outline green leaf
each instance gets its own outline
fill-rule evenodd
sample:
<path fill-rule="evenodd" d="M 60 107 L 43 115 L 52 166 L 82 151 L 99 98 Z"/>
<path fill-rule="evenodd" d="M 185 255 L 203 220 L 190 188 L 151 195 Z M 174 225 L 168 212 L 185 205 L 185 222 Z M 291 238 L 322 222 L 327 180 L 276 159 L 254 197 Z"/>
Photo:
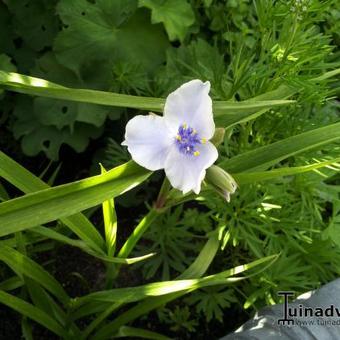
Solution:
<path fill-rule="evenodd" d="M 21 321 L 22 337 L 26 340 L 34 340 L 34 338 L 32 332 L 32 328 L 30 323 L 27 318 L 28 317 L 23 317 Z"/>
<path fill-rule="evenodd" d="M 223 126 L 227 128 L 237 124 L 244 123 L 250 120 L 258 117 L 264 113 L 268 110 L 273 107 L 290 105 L 294 103 L 294 100 L 265 100 L 261 101 L 249 100 L 248 101 L 238 102 L 222 102 L 224 101 L 214 103 L 214 110 L 215 120 L 218 125 Z"/>
<path fill-rule="evenodd" d="M 152 13 L 151 19 L 153 23 L 163 23 L 168 34 L 170 41 L 178 40 L 183 41 L 190 27 L 194 24 L 195 20 L 195 16 L 192 8 L 190 4 L 185 0 L 139 0 L 139 6 L 143 6 L 151 9 Z"/>
<path fill-rule="evenodd" d="M 14 276 L 10 278 L 5 280 L 0 283 L 0 290 L 8 291 L 17 289 L 18 288 L 24 285 L 24 282 L 18 276 Z"/>
<path fill-rule="evenodd" d="M 13 52 L 14 48 L 14 45 L 13 40 L 15 39 L 14 35 L 13 28 L 11 21 L 12 17 L 10 12 L 9 14 L 8 7 L 3 3 L 5 2 L 0 2 L 0 53 L 9 53 Z"/>
<path fill-rule="evenodd" d="M 45 240 L 45 238 L 40 236 L 34 236 L 27 234 L 23 234 L 21 235 L 22 239 L 22 242 L 23 246 L 27 247 L 27 246 L 35 244 Z M 18 246 L 18 244 L 16 235 L 15 233 L 14 237 L 11 237 L 0 240 L 0 246 L 7 246 L 13 248 L 17 248 Z"/>
<path fill-rule="evenodd" d="M 141 97 L 107 92 L 94 90 L 76 89 L 69 88 L 38 78 L 31 77 L 20 74 L 0 71 L 0 82 L 6 89 L 21 93 L 46 97 L 90 103 L 123 107 L 136 108 L 146 110 L 151 110 L 157 112 L 162 112 L 165 101 L 163 98 L 159 98 Z M 275 106 L 288 105 L 294 102 L 289 100 L 271 100 L 260 101 L 250 101 L 238 102 L 215 101 L 213 105 L 216 118 L 222 122 L 226 119 L 228 124 L 232 124 L 253 112 L 252 110 L 267 109 Z M 235 110 L 239 116 L 235 115 Z"/>
<path fill-rule="evenodd" d="M 193 279 L 179 280 L 167 281 L 152 283 L 136 287 L 120 288 L 92 293 L 82 297 L 74 299 L 73 304 L 74 307 L 79 306 L 89 301 L 98 301 L 114 303 L 119 302 L 127 303 L 141 300 L 153 296 L 160 296 L 182 291 L 193 290 L 204 287 L 229 283 L 228 277 L 234 276 L 268 261 L 271 261 L 278 256 L 274 255 L 272 256 L 266 257 L 248 264 L 239 266 L 222 272 L 201 278 Z"/>
<path fill-rule="evenodd" d="M 291 104 L 295 102 L 294 100 L 285 100 L 300 91 L 293 87 L 286 85 L 280 85 L 277 89 L 267 92 L 245 101 L 232 103 L 228 102 L 214 102 L 214 113 L 216 117 L 216 122 L 220 125 L 226 127 L 230 127 L 236 124 L 244 123 L 253 119 L 255 119 L 265 113 L 271 108 L 277 106 L 282 106 Z M 311 83 L 321 81 L 335 76 L 340 73 L 340 69 L 335 69 L 337 70 L 330 71 L 319 77 L 310 79 L 307 82 Z M 235 106 L 233 111 L 231 105 L 234 104 Z"/>
<path fill-rule="evenodd" d="M 48 188 L 50 187 L 39 178 L 30 173 L 30 172 L 0 151 L 0 176 L 25 193 L 30 193 Z M 83 215 L 81 213 L 62 219 L 62 222 L 67 226 L 92 249 L 99 253 L 104 254 L 104 242 L 100 234 L 89 220 Z"/>
<path fill-rule="evenodd" d="M 83 241 L 79 240 L 75 240 L 65 236 L 61 234 L 50 228 L 40 226 L 30 229 L 30 232 L 36 233 L 43 236 L 46 238 L 55 240 L 71 246 L 76 247 L 89 254 L 99 259 L 108 263 L 127 264 L 132 264 L 146 259 L 154 255 L 153 253 L 142 256 L 131 258 L 120 258 L 111 256 L 103 255 L 100 253 L 94 251 L 89 247 Z"/>
<path fill-rule="evenodd" d="M 220 244 L 219 239 L 219 235 L 218 230 L 211 235 L 206 243 L 195 260 L 182 274 L 177 277 L 177 279 L 183 279 L 198 278 L 204 275 L 207 270 L 212 262 L 219 248 Z M 140 316 L 145 315 L 151 311 L 183 295 L 183 293 L 174 293 L 169 295 L 155 298 L 149 298 L 144 301 L 140 302 L 139 304 L 120 315 L 112 324 L 112 328 L 115 329 L 135 319 Z"/>
<path fill-rule="evenodd" d="M 253 98 L 253 100 L 259 101 L 266 100 L 286 99 L 292 96 L 298 92 L 299 91 L 295 88 L 287 85 L 280 85 L 279 87 L 274 90 L 264 93 Z"/>
<path fill-rule="evenodd" d="M 59 129 L 67 125 L 72 132 L 75 122 L 80 122 L 90 124 L 99 127 L 103 125 L 106 118 L 110 113 L 111 108 L 102 106 L 84 103 L 78 103 L 62 100 L 57 100 L 42 98 L 36 98 L 34 101 L 34 109 L 35 115 L 41 124 L 55 126 Z M 52 52 L 48 52 L 37 60 L 35 69 L 33 71 L 35 75 L 44 78 L 57 82 L 65 86 L 80 87 L 84 86 L 83 75 L 81 80 L 76 74 L 58 62 L 55 56 Z M 112 74 L 110 77 L 111 68 L 104 71 L 98 69 L 98 64 L 95 71 L 107 75 L 107 79 L 103 80 L 98 84 L 94 84 L 86 79 L 87 86 L 103 89 L 109 89 L 112 85 Z M 89 71 L 86 67 L 86 73 Z"/>
<path fill-rule="evenodd" d="M 114 254 L 116 249 L 117 227 L 117 217 L 115 209 L 114 198 L 107 200 L 102 203 L 102 207 L 104 222 L 104 228 L 106 244 L 106 248 L 108 257 L 112 257 Z M 110 263 L 108 263 L 106 273 L 106 287 L 112 288 L 115 275 L 115 269 L 117 268 Z M 102 174 L 107 172 L 101 163 L 100 165 Z"/>
<path fill-rule="evenodd" d="M 36 98 L 33 102 L 31 98 L 22 96 L 18 98 L 14 112 L 16 119 L 13 125 L 14 136 L 18 139 L 22 137 L 21 143 L 24 153 L 29 156 L 36 156 L 40 151 L 44 151 L 49 159 L 56 160 L 59 158 L 59 150 L 62 144 L 68 144 L 78 152 L 84 151 L 89 142 L 90 138 L 96 138 L 101 134 L 101 129 L 90 125 L 75 121 L 74 114 L 77 114 L 76 110 L 80 109 L 79 104 L 62 102 L 44 98 Z M 97 114 L 103 108 L 99 108 L 99 110 L 93 110 L 93 118 L 97 118 Z M 64 123 L 62 117 L 64 110 L 72 114 L 66 115 Z"/>
<path fill-rule="evenodd" d="M 289 176 L 311 171 L 330 165 L 334 164 L 340 161 L 340 157 L 336 159 L 328 160 L 329 161 L 320 162 L 303 166 L 295 167 L 285 167 L 263 172 L 250 172 L 238 173 L 233 175 L 239 185 L 245 184 L 262 181 L 268 180 L 280 177 Z"/>
<path fill-rule="evenodd" d="M 210 265 L 215 257 L 218 251 L 220 244 L 218 230 L 212 233 L 205 245 L 201 250 L 199 254 L 195 260 L 182 274 L 178 276 L 178 279 L 182 279 L 195 278 L 201 277 L 208 269 Z"/>
<path fill-rule="evenodd" d="M 115 252 L 116 243 L 117 225 L 117 217 L 115 209 L 114 201 L 113 197 L 112 199 L 107 200 L 102 203 L 102 207 L 104 220 L 105 236 L 108 256 L 112 256 Z M 101 164 L 101 172 L 102 174 L 107 172 L 103 166 Z"/>
<path fill-rule="evenodd" d="M 44 287 L 64 304 L 68 303 L 70 298 L 60 284 L 47 272 L 39 265 L 33 261 L 29 258 L 17 251 L 7 246 L 0 247 L 0 260 L 4 262 L 15 272 L 19 275 L 27 276 L 28 277 L 40 284 Z"/>
<path fill-rule="evenodd" d="M 118 254 L 119 257 L 124 257 L 129 256 L 129 255 L 138 241 L 149 227 L 153 221 L 154 221 L 158 214 L 157 210 L 153 209 L 148 212 L 148 213 L 140 222 L 133 232 L 125 242 L 123 246 L 121 248 Z"/>
<path fill-rule="evenodd" d="M 340 68 L 339 68 L 332 70 L 325 73 L 320 76 L 319 76 L 315 78 L 313 78 L 313 81 L 318 82 L 320 82 L 333 77 L 339 74 L 340 74 Z"/>
<path fill-rule="evenodd" d="M 185 279 L 197 277 L 201 277 L 209 267 L 219 248 L 218 232 L 213 232 L 206 244 L 202 249 L 200 253 L 193 263 L 177 278 L 179 279 Z M 148 298 L 130 310 L 123 314 L 122 318 L 120 318 L 121 325 L 127 322 L 122 321 L 130 318 L 130 320 L 147 313 L 151 310 L 156 308 L 176 298 L 172 295 L 168 295 L 162 297 L 152 298 Z M 89 327 L 88 332 L 92 332 L 94 328 L 98 326 L 104 319 L 111 315 L 114 309 L 118 308 L 116 304 L 107 306 L 103 303 L 93 302 L 82 307 L 75 312 L 75 318 L 79 318 L 89 314 L 93 314 L 96 311 L 100 312 L 105 309 L 93 322 L 92 327 Z M 116 306 L 113 310 L 112 306 Z M 131 313 L 133 316 L 131 319 Z"/>
<path fill-rule="evenodd" d="M 5 72 L 0 70 L 0 85 L 4 86 L 5 88 L 16 92 L 39 96 L 82 102 L 106 105 L 121 107 L 125 107 L 162 112 L 165 100 L 160 98 L 141 97 L 94 90 L 80 89 L 72 89 L 38 78 L 27 76 L 21 74 Z"/>
<path fill-rule="evenodd" d="M 0 203 L 1 201 L 5 201 L 9 199 L 10 199 L 10 198 L 7 192 L 1 183 L 0 181 Z"/>
<path fill-rule="evenodd" d="M 17 71 L 16 67 L 12 64 L 11 60 L 10 56 L 9 58 L 6 54 L 0 54 L 0 69 L 10 72 L 15 72 Z M 0 89 L 0 100 L 2 97 L 3 91 L 4 90 Z M 1 48 L 0 50 L 1 52 Z"/>
<path fill-rule="evenodd" d="M 204 247 L 203 247 L 195 261 L 177 278 L 180 279 L 184 279 L 200 277 L 203 275 L 210 265 L 216 254 L 219 248 L 218 232 L 214 232 L 209 238 Z M 134 307 L 123 315 L 121 319 L 125 320 L 125 318 L 129 319 L 132 315 L 135 317 L 145 314 L 151 310 L 156 308 L 161 305 L 162 305 L 171 300 L 174 299 L 169 296 L 166 297 L 150 298 Z M 106 307 L 104 303 L 99 305 L 95 302 L 87 305 L 81 308 L 75 312 L 75 318 L 80 318 L 87 315 L 95 313 L 95 311 L 99 312 L 106 308 L 106 311 L 110 311 L 111 305 Z M 125 323 L 122 321 L 121 325 Z"/>
<path fill-rule="evenodd" d="M 183 44 L 179 47 L 169 48 L 167 51 L 167 57 L 166 64 L 160 73 L 158 73 L 158 81 L 164 90 L 164 94 L 168 93 L 174 90 L 175 88 L 192 79 L 210 80 L 211 84 L 211 93 L 213 97 L 225 97 L 224 88 L 228 86 L 227 71 L 224 55 L 221 54 L 218 47 L 210 44 L 205 40 L 199 38 L 190 42 L 190 44 Z"/>
<path fill-rule="evenodd" d="M 134 291 L 126 291 L 125 296 L 129 299 L 133 299 L 139 297 L 148 295 L 159 294 L 161 295 L 168 291 L 169 295 L 164 296 L 160 296 L 156 298 L 150 298 L 117 317 L 114 321 L 101 328 L 95 335 L 97 340 L 105 339 L 113 333 L 118 331 L 120 327 L 133 320 L 140 315 L 144 315 L 151 310 L 190 292 L 202 287 L 226 284 L 233 281 L 230 277 L 238 274 L 242 272 L 256 267 L 266 262 L 272 262 L 277 258 L 277 254 L 254 261 L 248 264 L 239 266 L 229 270 L 213 275 L 208 276 L 200 279 L 188 280 L 170 281 L 167 287 L 163 287 L 162 283 L 157 283 L 143 286 L 144 288 L 143 292 L 139 292 L 139 287 Z M 100 301 L 110 301 L 110 298 L 116 299 L 115 297 L 109 294 L 98 292 L 95 298 L 100 298 Z M 92 295 L 91 294 L 82 298 L 86 299 Z M 235 280 L 243 278 L 234 278 Z M 183 287 L 187 285 L 187 289 Z M 173 290 L 173 294 L 169 292 Z M 183 285 L 180 289 L 181 283 Z"/>
<path fill-rule="evenodd" d="M 231 173 L 235 173 L 252 170 L 263 170 L 289 157 L 308 150 L 321 147 L 326 144 L 331 143 L 340 139 L 340 123 L 337 123 L 305 132 L 259 148 L 244 153 L 222 162 L 219 165 Z"/>
<path fill-rule="evenodd" d="M 54 126 L 59 130 L 69 125 L 73 131 L 74 125 L 76 121 L 90 124 L 98 127 L 102 126 L 105 121 L 107 113 L 107 108 L 100 106 L 60 100 L 53 100 L 46 98 L 35 98 L 33 109 L 35 114 L 35 118 L 43 125 L 48 126 Z"/>
<path fill-rule="evenodd" d="M 56 0 L 45 1 L 41 0 L 29 1 L 31 0 L 12 0 L 6 2 L 9 9 L 12 14 L 12 16 L 14 23 L 14 28 L 16 32 L 31 49 L 39 51 L 48 46 L 51 46 L 54 38 L 58 31 L 59 27 L 59 23 L 58 19 L 55 15 L 55 6 Z"/>
<path fill-rule="evenodd" d="M 125 337 L 136 338 L 134 337 L 146 339 L 163 340 L 170 340 L 172 339 L 161 334 L 151 331 L 139 328 L 123 326 L 119 329 L 118 333 L 113 337 L 117 338 L 121 337 Z"/>
<path fill-rule="evenodd" d="M 42 311 L 36 307 L 12 295 L 2 291 L 0 291 L 0 302 L 5 305 L 15 310 L 19 313 L 35 321 L 48 329 L 59 336 L 63 338 L 68 338 L 69 336 L 63 327 L 50 317 L 49 314 Z"/>
<path fill-rule="evenodd" d="M 84 0 L 76 0 L 72 1 L 62 0 L 58 3 L 57 11 L 67 28 L 65 28 L 59 33 L 55 42 L 55 50 L 58 60 L 64 65 L 79 73 L 80 66 L 93 60 L 102 61 L 112 60 L 117 61 L 127 60 L 133 63 L 138 63 L 149 69 L 153 69 L 163 61 L 165 57 L 165 50 L 168 44 L 163 33 L 159 27 L 151 26 L 145 13 L 138 11 L 135 13 L 137 6 L 136 0 L 98 0 L 94 3 Z"/>
<path fill-rule="evenodd" d="M 17 69 L 16 68 L 14 64 L 13 65 L 10 57 L 9 57 L 5 54 L 0 54 L 0 69 L 10 72 L 16 72 Z"/>
<path fill-rule="evenodd" d="M 340 208 L 336 208 L 337 206 L 340 207 L 340 203 L 338 200 L 336 204 L 334 201 L 333 215 L 331 219 L 328 227 L 322 232 L 323 239 L 327 239 L 327 238 L 331 239 L 334 244 L 339 248 L 340 248 L 340 218 L 339 211 L 336 210 Z"/>
<path fill-rule="evenodd" d="M 70 329 L 74 337 L 80 337 L 80 331 L 76 325 L 72 322 L 69 322 L 68 315 L 64 311 L 49 295 L 39 284 L 31 279 L 25 279 L 25 284 L 27 288 L 30 295 L 32 301 L 35 306 L 45 312 L 49 315 L 54 317 L 52 318 L 57 321 L 67 329 Z"/>
<path fill-rule="evenodd" d="M 0 205 L 0 237 L 11 233 L 40 225 L 58 219 L 69 216 L 81 211 L 99 204 L 112 197 L 115 197 L 136 186 L 150 176 L 150 172 L 131 161 L 113 169 L 104 174 L 52 188 L 47 189 L 5 202 Z"/>

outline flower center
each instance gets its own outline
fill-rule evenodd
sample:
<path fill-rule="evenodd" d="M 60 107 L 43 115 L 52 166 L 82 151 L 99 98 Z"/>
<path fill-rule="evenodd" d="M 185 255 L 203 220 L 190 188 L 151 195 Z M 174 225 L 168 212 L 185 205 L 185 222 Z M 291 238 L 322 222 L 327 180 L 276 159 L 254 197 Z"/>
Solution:
<path fill-rule="evenodd" d="M 179 127 L 178 132 L 176 136 L 176 144 L 180 152 L 186 155 L 190 155 L 199 156 L 200 152 L 197 149 L 197 145 L 202 144 L 203 144 L 207 141 L 205 139 L 201 139 L 196 130 L 190 127 L 189 127 L 185 124 L 184 124 Z"/>

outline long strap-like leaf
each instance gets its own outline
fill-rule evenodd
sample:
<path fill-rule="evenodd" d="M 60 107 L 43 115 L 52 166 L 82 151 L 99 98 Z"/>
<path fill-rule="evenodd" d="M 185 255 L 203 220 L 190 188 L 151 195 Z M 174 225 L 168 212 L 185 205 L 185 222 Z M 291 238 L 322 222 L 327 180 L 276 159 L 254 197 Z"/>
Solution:
<path fill-rule="evenodd" d="M 101 175 L 95 176 L 82 180 L 32 193 L 0 204 L 0 237 L 11 233 L 30 228 L 55 220 L 64 218 L 99 204 L 108 199 L 119 195 L 127 190 L 136 186 L 148 178 L 151 172 L 139 166 L 135 163 L 131 161 L 113 169 Z"/>

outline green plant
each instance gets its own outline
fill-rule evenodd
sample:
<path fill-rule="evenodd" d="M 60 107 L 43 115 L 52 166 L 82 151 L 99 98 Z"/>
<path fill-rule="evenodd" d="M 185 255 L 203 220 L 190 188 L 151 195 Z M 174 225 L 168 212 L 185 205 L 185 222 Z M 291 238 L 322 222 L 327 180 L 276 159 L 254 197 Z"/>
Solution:
<path fill-rule="evenodd" d="M 21 143 L 24 153 L 31 156 L 43 152 L 49 159 L 56 160 L 65 143 L 82 153 L 92 138 L 98 138 L 99 152 L 86 154 L 100 174 L 67 183 L 61 176 L 53 187 L 59 168 L 50 177 L 51 168 L 38 177 L 0 151 L 0 303 L 17 311 L 25 339 L 34 338 L 38 324 L 62 338 L 88 338 L 135 337 L 165 339 L 179 333 L 185 338 L 196 337 L 203 320 L 206 325 L 225 324 L 228 313 L 239 308 L 254 310 L 280 301 L 277 290 L 293 290 L 299 293 L 312 289 L 339 276 L 340 247 L 339 106 L 336 99 L 339 93 L 338 32 L 338 1 L 238 1 L 200 0 L 58 1 L 37 0 L 5 1 L 0 4 L 0 129 L 12 133 Z M 204 182 L 199 195 L 181 193 L 160 182 L 162 175 L 152 173 L 133 162 L 121 144 L 125 122 L 140 111 L 162 112 L 166 95 L 181 84 L 194 78 L 211 81 L 215 124 L 225 131 L 217 164 L 235 178 L 238 187 L 229 204 L 219 196 L 209 181 Z M 98 277 L 98 285 L 91 285 L 86 277 L 76 270 L 66 273 L 82 281 L 85 292 L 69 292 L 56 272 L 55 255 L 63 246 L 75 248 L 100 268 L 92 275 Z M 222 327 L 216 331 L 217 338 L 227 331 Z M 7 147 L 0 135 L 0 147 Z M 212 325 L 208 334 L 215 334 Z"/>

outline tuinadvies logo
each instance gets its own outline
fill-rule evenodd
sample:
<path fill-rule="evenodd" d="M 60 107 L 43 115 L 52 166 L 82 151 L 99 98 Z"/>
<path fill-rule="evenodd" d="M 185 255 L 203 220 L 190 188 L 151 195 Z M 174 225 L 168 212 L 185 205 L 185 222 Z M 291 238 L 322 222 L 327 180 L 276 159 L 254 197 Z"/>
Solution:
<path fill-rule="evenodd" d="M 311 324 L 328 325 L 326 324 L 335 325 L 340 325 L 340 307 L 336 307 L 332 304 L 326 307 L 317 307 L 319 306 L 308 307 L 301 304 L 295 305 L 289 305 L 289 297 L 294 296 L 294 292 L 290 291 L 279 291 L 278 294 L 279 296 L 283 296 L 284 300 L 283 307 L 283 318 L 277 320 L 279 325 L 300 325 L 305 324 L 300 319 L 305 318 L 309 318 L 309 322 L 306 324 Z M 325 318 L 332 318 L 332 320 L 325 320 Z"/>

